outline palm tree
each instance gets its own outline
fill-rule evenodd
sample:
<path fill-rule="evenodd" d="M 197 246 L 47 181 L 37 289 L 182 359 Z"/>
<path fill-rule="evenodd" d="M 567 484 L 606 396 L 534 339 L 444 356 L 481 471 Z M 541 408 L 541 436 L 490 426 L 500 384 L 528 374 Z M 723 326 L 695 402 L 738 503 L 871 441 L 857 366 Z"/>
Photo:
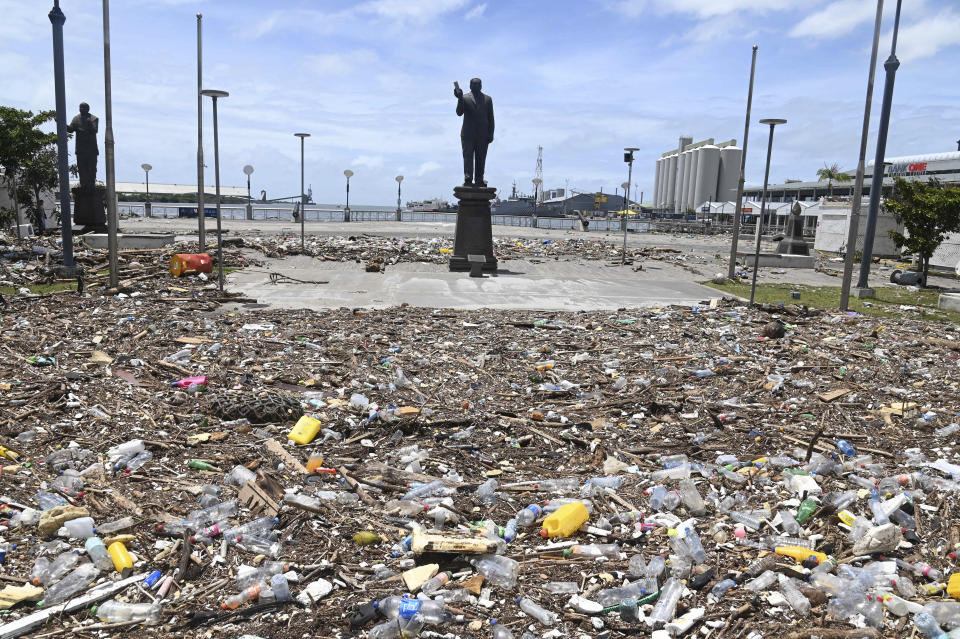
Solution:
<path fill-rule="evenodd" d="M 829 197 L 832 198 L 832 185 L 833 181 L 842 183 L 849 182 L 852 178 L 849 174 L 841 171 L 838 163 L 828 165 L 825 163 L 823 168 L 817 170 L 816 174 L 819 181 L 828 180 Z"/>

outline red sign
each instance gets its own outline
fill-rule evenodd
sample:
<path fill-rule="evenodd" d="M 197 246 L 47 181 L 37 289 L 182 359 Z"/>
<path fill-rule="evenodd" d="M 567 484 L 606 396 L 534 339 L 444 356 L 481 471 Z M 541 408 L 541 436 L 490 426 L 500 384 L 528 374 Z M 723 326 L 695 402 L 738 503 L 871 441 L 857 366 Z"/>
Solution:
<path fill-rule="evenodd" d="M 752 207 L 742 207 L 741 210 L 744 213 L 751 213 L 752 211 Z"/>
<path fill-rule="evenodd" d="M 920 163 L 914 163 L 909 165 L 908 171 L 912 172 L 927 171 L 927 162 L 922 162 Z"/>

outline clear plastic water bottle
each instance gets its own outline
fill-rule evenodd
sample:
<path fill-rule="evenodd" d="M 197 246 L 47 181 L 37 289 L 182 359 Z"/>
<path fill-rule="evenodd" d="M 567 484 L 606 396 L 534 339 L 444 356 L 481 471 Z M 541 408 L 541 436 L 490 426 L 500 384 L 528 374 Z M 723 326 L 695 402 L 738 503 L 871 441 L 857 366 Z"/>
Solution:
<path fill-rule="evenodd" d="M 289 601 L 291 598 L 291 594 L 288 581 L 285 575 L 281 573 L 273 575 L 270 581 L 270 586 L 273 591 L 277 601 Z"/>
<path fill-rule="evenodd" d="M 625 599 L 639 599 L 658 591 L 657 583 L 655 579 L 646 578 L 639 579 L 627 585 L 622 587 L 600 590 L 591 598 L 605 607 L 613 605 Z"/>
<path fill-rule="evenodd" d="M 98 537 L 90 536 L 85 543 L 85 547 L 87 554 L 98 569 L 104 571 L 110 571 L 115 567 L 111 558 L 103 541 Z"/>
<path fill-rule="evenodd" d="M 481 555 L 471 559 L 470 562 L 479 573 L 483 574 L 485 578 L 491 585 L 502 588 L 513 588 L 516 584 L 519 566 L 518 562 L 505 556 L 497 555 Z"/>
<path fill-rule="evenodd" d="M 538 504 L 531 504 L 516 513 L 514 520 L 515 519 L 517 527 L 525 528 L 532 525 L 541 517 L 543 510 Z"/>
<path fill-rule="evenodd" d="M 638 603 L 636 599 L 626 599 L 620 602 L 619 613 L 622 622 L 632 624 L 639 624 L 641 620 Z"/>
<path fill-rule="evenodd" d="M 736 586 L 736 582 L 732 579 L 726 579 L 714 585 L 710 592 L 710 594 L 718 598 L 722 598 L 728 591 Z"/>
<path fill-rule="evenodd" d="M 161 619 L 162 605 L 158 603 L 127 603 L 114 600 L 110 600 L 92 608 L 91 612 L 103 622 L 114 623 L 133 621 L 139 621 L 145 625 L 155 625 L 160 623 Z"/>
<path fill-rule="evenodd" d="M 79 560 L 79 555 L 73 551 L 69 551 L 59 555 L 51 562 L 41 564 L 39 558 L 34 566 L 34 573 L 32 579 L 34 585 L 41 585 L 48 587 L 62 578 L 66 575 L 75 567 Z"/>
<path fill-rule="evenodd" d="M 856 456 L 856 450 L 850 443 L 842 439 L 836 440 L 836 446 L 839 451 L 845 456 L 851 458 Z"/>
<path fill-rule="evenodd" d="M 914 624 L 924 637 L 931 639 L 947 639 L 947 634 L 943 632 L 936 620 L 928 612 L 919 612 L 914 617 Z"/>
<path fill-rule="evenodd" d="M 47 588 L 44 594 L 43 602 L 45 606 L 51 605 L 65 601 L 70 598 L 75 594 L 83 590 L 97 577 L 99 571 L 92 563 L 84 563 L 71 572 L 60 581 Z"/>
<path fill-rule="evenodd" d="M 491 620 L 491 626 L 493 630 L 492 635 L 492 639 L 514 639 L 514 635 L 508 627 L 498 624 L 496 620 Z"/>
<path fill-rule="evenodd" d="M 524 597 L 517 599 L 520 609 L 531 618 L 535 619 L 540 623 L 547 626 L 552 626 L 556 621 L 555 614 L 546 610 L 529 598 Z"/>
<path fill-rule="evenodd" d="M 676 609 L 678 603 L 684 587 L 682 582 L 677 577 L 671 577 L 664 585 L 660 592 L 660 595 L 649 617 L 653 623 L 666 623 L 672 620 L 675 615 Z"/>
<path fill-rule="evenodd" d="M 801 592 L 792 579 L 782 574 L 778 575 L 779 583 L 779 587 L 781 592 L 795 612 L 802 616 L 808 616 L 811 606 L 809 601 Z"/>

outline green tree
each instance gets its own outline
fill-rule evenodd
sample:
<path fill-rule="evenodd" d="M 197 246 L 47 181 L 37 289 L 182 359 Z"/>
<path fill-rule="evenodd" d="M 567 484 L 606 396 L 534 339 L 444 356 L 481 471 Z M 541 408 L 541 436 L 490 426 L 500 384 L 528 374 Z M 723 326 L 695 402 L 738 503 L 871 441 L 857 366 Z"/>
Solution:
<path fill-rule="evenodd" d="M 929 267 L 930 258 L 948 234 L 960 231 L 960 188 L 946 186 L 934 178 L 925 183 L 920 181 L 910 181 L 897 177 L 895 181 L 894 195 L 885 202 L 885 209 L 893 214 L 898 224 L 903 226 L 905 233 L 888 231 L 891 238 L 904 255 L 913 255 L 918 258 L 925 282 Z"/>
<path fill-rule="evenodd" d="M 850 175 L 840 170 L 839 164 L 835 163 L 831 165 L 824 163 L 824 167 L 817 170 L 816 174 L 819 181 L 828 181 L 828 189 L 829 197 L 833 197 L 832 190 L 833 182 L 837 182 L 841 183 L 848 182 L 852 179 Z"/>
<path fill-rule="evenodd" d="M 11 191 L 15 186 L 19 204 L 28 211 L 35 224 L 38 224 L 40 193 L 46 190 L 55 188 L 57 183 L 57 167 L 56 134 L 43 132 L 39 127 L 53 120 L 56 112 L 50 110 L 37 113 L 0 105 L 0 167 L 4 168 L 3 181 Z M 13 221 L 15 212 L 11 209 L 0 210 L 0 223 L 7 224 Z"/>

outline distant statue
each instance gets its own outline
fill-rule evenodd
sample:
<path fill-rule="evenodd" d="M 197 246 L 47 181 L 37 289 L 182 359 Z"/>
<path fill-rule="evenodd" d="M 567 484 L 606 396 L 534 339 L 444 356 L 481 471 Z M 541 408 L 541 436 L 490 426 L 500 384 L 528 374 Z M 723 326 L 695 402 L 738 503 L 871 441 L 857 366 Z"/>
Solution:
<path fill-rule="evenodd" d="M 456 110 L 457 115 L 463 117 L 461 139 L 464 164 L 464 186 L 485 187 L 486 183 L 484 179 L 485 162 L 488 145 L 494 140 L 494 115 L 491 97 L 481 92 L 482 85 L 479 77 L 470 80 L 470 92 L 465 95 L 457 82 L 454 82 L 454 95 L 458 100 Z"/>
<path fill-rule="evenodd" d="M 80 113 L 74 117 L 67 128 L 68 133 L 76 133 L 75 146 L 75 151 L 81 191 L 88 193 L 93 193 L 96 179 L 98 148 L 97 140 L 98 126 L 98 118 L 90 113 L 88 104 L 84 102 L 79 105 Z"/>

